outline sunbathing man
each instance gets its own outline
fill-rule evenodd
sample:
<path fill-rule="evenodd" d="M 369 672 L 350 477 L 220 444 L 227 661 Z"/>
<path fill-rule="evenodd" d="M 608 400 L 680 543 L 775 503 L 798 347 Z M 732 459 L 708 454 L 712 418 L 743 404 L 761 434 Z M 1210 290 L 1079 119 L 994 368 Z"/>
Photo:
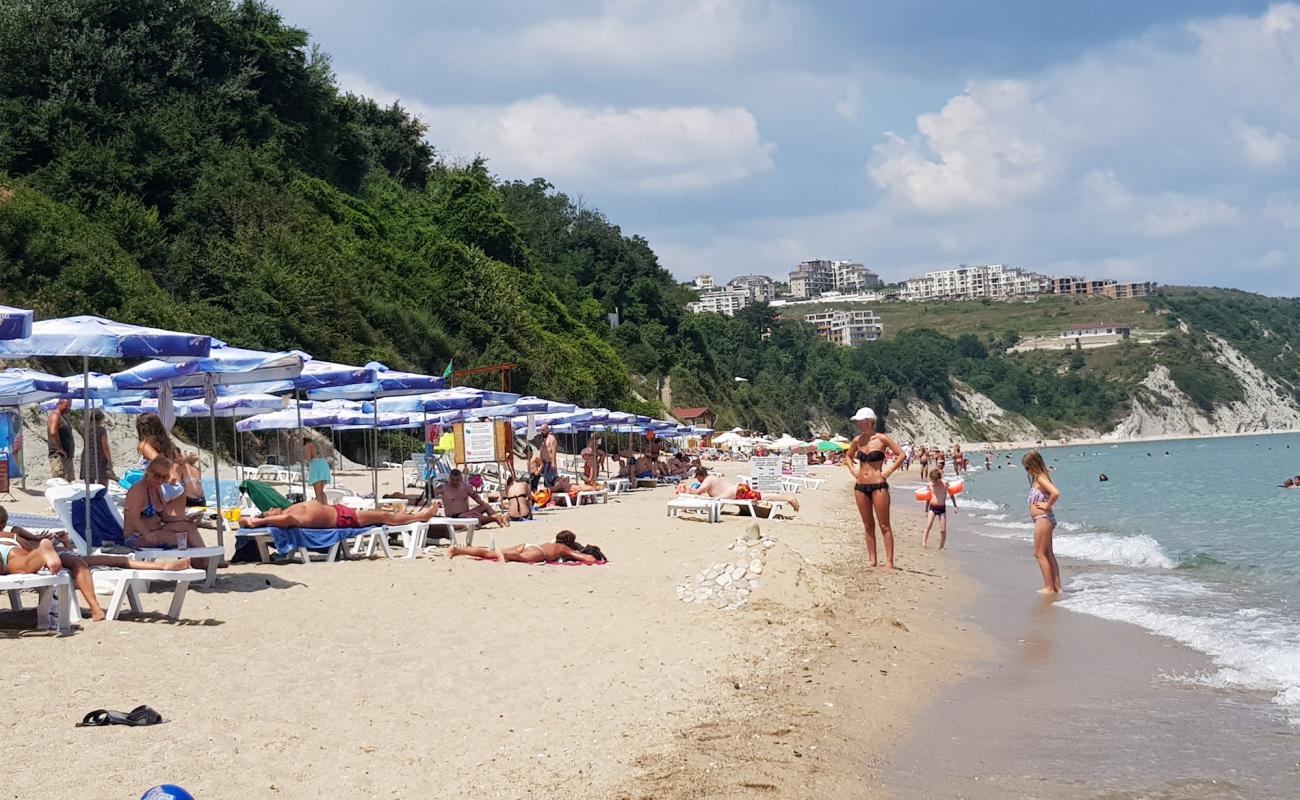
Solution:
<path fill-rule="evenodd" d="M 110 555 L 81 556 L 58 547 L 72 548 L 67 532 L 34 533 L 16 525 L 9 531 L 4 530 L 8 520 L 7 510 L 0 506 L 0 542 L 13 543 L 28 554 L 41 554 L 40 564 L 33 572 L 49 564 L 45 561 L 46 547 L 54 550 L 60 566 L 69 570 L 74 584 L 86 602 L 93 621 L 103 621 L 106 615 L 98 602 L 94 587 L 91 567 L 102 566 L 141 570 L 172 571 L 188 569 L 191 565 L 189 559 L 155 562 L 139 561 L 126 556 Z M 51 569 L 51 574 L 57 574 L 58 569 Z M 10 545 L 0 543 L 0 548 Z"/>
<path fill-rule="evenodd" d="M 696 488 L 688 489 L 686 493 L 730 500 L 779 501 L 788 504 L 797 512 L 800 508 L 798 500 L 792 496 L 759 493 L 745 484 L 715 475 L 710 475 L 706 468 L 698 467 L 694 474 L 694 480 L 700 484 Z"/>
<path fill-rule="evenodd" d="M 261 528 L 266 527 L 319 529 L 362 528 L 388 525 L 397 526 L 426 521 L 440 514 L 439 504 L 435 502 L 419 513 L 373 509 L 355 509 L 345 505 L 330 505 L 311 500 L 292 505 L 283 509 L 275 509 L 257 517 L 239 519 L 240 528 Z"/>
<path fill-rule="evenodd" d="M 493 522 L 504 528 L 509 525 L 509 518 L 506 514 L 494 512 L 491 507 L 463 477 L 461 470 L 453 469 L 448 473 L 449 482 L 436 490 L 434 495 L 441 499 L 446 516 L 457 518 L 476 518 L 481 526 Z"/>
<path fill-rule="evenodd" d="M 557 534 L 555 542 L 539 544 L 526 543 L 496 550 L 480 547 L 469 547 L 451 546 L 448 551 L 448 557 L 452 558 L 461 555 L 505 563 L 511 561 L 525 563 L 555 562 L 565 560 L 578 561 L 584 563 L 595 563 L 597 558 L 578 551 L 581 546 L 576 541 L 575 533 L 565 530 Z"/>

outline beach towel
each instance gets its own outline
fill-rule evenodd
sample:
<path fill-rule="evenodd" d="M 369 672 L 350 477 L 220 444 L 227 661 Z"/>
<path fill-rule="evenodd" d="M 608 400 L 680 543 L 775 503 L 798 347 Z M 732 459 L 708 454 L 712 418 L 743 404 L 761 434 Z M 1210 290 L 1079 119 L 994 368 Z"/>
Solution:
<path fill-rule="evenodd" d="M 87 537 L 85 529 L 85 497 L 73 500 L 71 507 L 71 515 L 74 528 L 83 539 L 88 539 L 92 547 L 98 547 L 123 543 L 123 530 L 115 515 L 109 507 L 105 495 L 106 490 L 101 488 L 91 496 L 91 524 L 93 531 L 93 537 Z"/>
<path fill-rule="evenodd" d="M 322 529 L 268 527 L 270 528 L 247 529 L 250 533 L 265 532 L 272 534 L 275 551 L 282 556 L 302 547 L 312 550 L 327 550 L 334 545 L 348 540 L 367 532 L 370 528 L 344 528 Z"/>
<path fill-rule="evenodd" d="M 288 508 L 293 504 L 267 483 L 250 479 L 242 482 L 239 487 L 240 491 L 246 495 L 262 513 L 275 509 L 283 509 Z"/>

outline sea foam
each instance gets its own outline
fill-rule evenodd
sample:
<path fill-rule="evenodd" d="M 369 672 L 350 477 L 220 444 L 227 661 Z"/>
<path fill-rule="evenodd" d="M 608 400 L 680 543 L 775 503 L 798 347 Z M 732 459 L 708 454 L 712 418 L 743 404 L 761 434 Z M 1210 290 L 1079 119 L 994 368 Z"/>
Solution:
<path fill-rule="evenodd" d="M 1300 626 L 1270 610 L 1257 608 L 1232 609 L 1231 598 L 1196 582 L 1171 575 L 1089 573 L 1069 581 L 1066 597 L 1057 606 L 1107 619 L 1128 622 L 1177 641 L 1211 657 L 1217 671 L 1190 680 L 1196 683 L 1219 688 L 1241 688 L 1271 692 L 1276 704 L 1300 707 L 1300 650 L 1290 644 L 1300 639 Z"/>

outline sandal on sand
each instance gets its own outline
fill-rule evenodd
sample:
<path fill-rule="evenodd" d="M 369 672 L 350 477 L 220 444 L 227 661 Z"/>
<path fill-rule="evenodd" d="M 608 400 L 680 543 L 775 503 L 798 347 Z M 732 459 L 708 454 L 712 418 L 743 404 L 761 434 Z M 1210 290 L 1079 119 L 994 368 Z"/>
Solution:
<path fill-rule="evenodd" d="M 81 722 L 75 727 L 90 727 L 114 725 L 139 726 L 155 725 L 163 722 L 162 716 L 148 706 L 142 705 L 125 714 L 121 712 L 100 709 L 87 713 Z"/>

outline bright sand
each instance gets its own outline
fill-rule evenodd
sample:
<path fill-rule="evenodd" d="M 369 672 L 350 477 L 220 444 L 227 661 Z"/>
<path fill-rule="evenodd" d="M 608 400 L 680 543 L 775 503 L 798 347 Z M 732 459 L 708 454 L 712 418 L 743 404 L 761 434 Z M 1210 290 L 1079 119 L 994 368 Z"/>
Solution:
<path fill-rule="evenodd" d="M 163 619 L 164 596 L 145 595 L 146 616 L 84 626 L 71 637 L 29 636 L 32 617 L 0 613 L 9 695 L 2 731 L 12 754 L 4 791 L 14 797 L 135 797 L 158 782 L 180 783 L 198 797 L 545 797 L 549 798 L 880 797 L 882 756 L 943 684 L 959 678 L 987 644 L 958 620 L 972 586 L 953 570 L 947 554 L 919 550 L 919 512 L 901 490 L 894 491 L 899 573 L 865 570 L 861 532 L 845 471 L 825 469 L 828 488 L 799 495 L 805 507 L 794 522 L 760 521 L 762 536 L 777 539 L 749 605 L 733 612 L 677 600 L 680 582 L 734 554 L 728 549 L 755 521 L 726 514 L 721 525 L 664 516 L 671 489 L 638 492 L 600 506 L 551 511 L 497 533 L 499 544 L 547 541 L 565 527 L 607 552 L 612 563 L 597 567 L 524 566 L 425 555 L 415 560 L 356 560 L 334 564 L 236 565 L 222 571 L 215 591 L 191 591 L 180 623 Z M 85 712 L 100 708 L 126 710 L 148 703 L 168 721 L 153 728 L 73 728 Z M 744 472 L 744 464 L 722 464 L 726 473 Z M 349 479 L 368 488 L 368 474 Z"/>

